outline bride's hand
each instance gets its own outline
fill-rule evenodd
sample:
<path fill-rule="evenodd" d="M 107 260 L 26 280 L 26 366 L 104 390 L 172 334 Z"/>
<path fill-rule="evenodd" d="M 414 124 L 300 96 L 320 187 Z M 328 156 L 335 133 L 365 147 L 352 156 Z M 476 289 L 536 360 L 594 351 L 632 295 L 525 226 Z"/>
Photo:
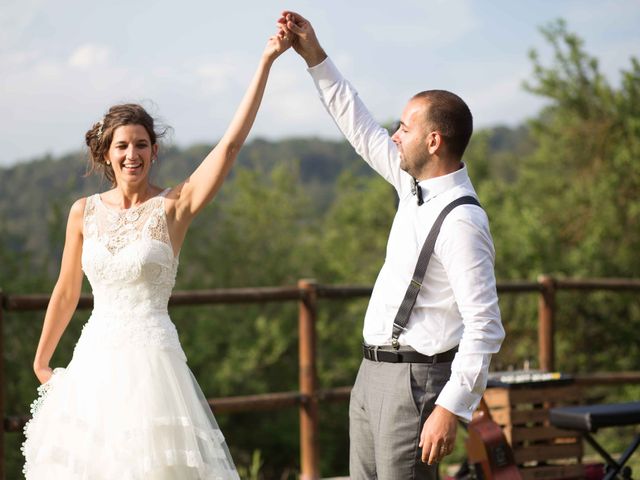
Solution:
<path fill-rule="evenodd" d="M 265 48 L 263 55 L 266 59 L 272 62 L 279 56 L 292 46 L 292 33 L 286 33 L 281 30 L 275 35 L 270 37 Z"/>
<path fill-rule="evenodd" d="M 34 371 L 36 376 L 40 382 L 42 384 L 46 383 L 51 377 L 53 373 L 53 370 L 48 366 L 34 366 Z"/>

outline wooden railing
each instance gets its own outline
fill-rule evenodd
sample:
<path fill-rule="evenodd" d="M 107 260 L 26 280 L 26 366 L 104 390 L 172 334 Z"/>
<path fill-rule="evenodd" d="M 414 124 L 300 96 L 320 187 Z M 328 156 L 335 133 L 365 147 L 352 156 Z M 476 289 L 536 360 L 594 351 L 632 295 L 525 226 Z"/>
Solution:
<path fill-rule="evenodd" d="M 298 407 L 300 417 L 301 479 L 314 480 L 319 478 L 318 421 L 318 402 L 345 401 L 349 398 L 350 386 L 322 390 L 318 389 L 316 365 L 316 332 L 315 323 L 318 301 L 324 300 L 347 299 L 369 297 L 373 288 L 364 286 L 332 286 L 316 284 L 313 280 L 300 280 L 297 286 L 281 287 L 245 288 L 174 292 L 169 303 L 171 307 L 188 305 L 283 302 L 296 301 L 299 306 L 299 391 L 209 399 L 210 407 L 217 413 L 263 410 Z M 500 282 L 497 290 L 501 294 L 535 293 L 539 296 L 538 319 L 538 364 L 542 370 L 550 371 L 554 369 L 554 341 L 556 306 L 556 293 L 561 290 L 640 291 L 640 279 L 557 279 L 547 276 L 540 276 L 537 282 L 525 281 Z M 3 322 L 5 313 L 15 311 L 41 311 L 46 309 L 50 296 L 44 294 L 18 295 L 4 293 L 0 289 L 0 418 L 4 419 L 4 432 L 21 431 L 29 416 L 6 417 L 4 405 L 4 387 L 5 383 Z M 600 385 L 640 383 L 640 372 L 620 372 L 577 376 L 575 381 L 588 385 Z M 4 480 L 4 436 L 0 435 L 0 480 Z M 90 309 L 94 301 L 90 295 L 82 295 L 78 309 Z"/>

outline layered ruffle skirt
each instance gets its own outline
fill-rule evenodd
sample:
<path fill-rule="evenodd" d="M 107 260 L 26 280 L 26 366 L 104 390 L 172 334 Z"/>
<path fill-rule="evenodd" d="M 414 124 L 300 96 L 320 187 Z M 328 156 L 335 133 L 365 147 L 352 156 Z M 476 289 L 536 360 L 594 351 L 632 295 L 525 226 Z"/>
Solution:
<path fill-rule="evenodd" d="M 24 472 L 27 480 L 224 480 L 239 479 L 224 439 L 201 390 L 187 365 L 183 352 L 169 349 L 138 347 L 116 348 L 94 344 L 84 346 L 80 342 L 67 369 L 57 369 L 51 379 L 39 388 L 40 397 L 32 405 L 33 418 L 25 427 L 26 440 L 23 446 L 25 461 Z"/>

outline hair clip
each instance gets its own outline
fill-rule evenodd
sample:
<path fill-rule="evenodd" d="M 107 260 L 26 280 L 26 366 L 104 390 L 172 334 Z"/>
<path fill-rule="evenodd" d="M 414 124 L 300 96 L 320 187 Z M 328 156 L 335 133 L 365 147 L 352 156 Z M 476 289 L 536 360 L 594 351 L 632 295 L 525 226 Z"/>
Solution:
<path fill-rule="evenodd" d="M 97 134 L 98 139 L 101 139 L 102 133 L 103 133 L 104 119 L 98 122 L 99 126 Z"/>

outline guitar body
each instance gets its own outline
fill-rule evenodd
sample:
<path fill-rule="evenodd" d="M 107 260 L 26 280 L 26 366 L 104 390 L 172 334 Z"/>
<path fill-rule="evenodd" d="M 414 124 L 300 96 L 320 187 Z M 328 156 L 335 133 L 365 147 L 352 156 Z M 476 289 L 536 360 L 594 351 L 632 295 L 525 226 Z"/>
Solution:
<path fill-rule="evenodd" d="M 522 480 L 521 475 L 515 463 L 513 453 L 499 425 L 494 422 L 486 413 L 482 412 L 468 424 L 468 436 L 466 442 L 468 461 L 471 468 L 475 470 L 475 478 L 486 480 Z"/>

